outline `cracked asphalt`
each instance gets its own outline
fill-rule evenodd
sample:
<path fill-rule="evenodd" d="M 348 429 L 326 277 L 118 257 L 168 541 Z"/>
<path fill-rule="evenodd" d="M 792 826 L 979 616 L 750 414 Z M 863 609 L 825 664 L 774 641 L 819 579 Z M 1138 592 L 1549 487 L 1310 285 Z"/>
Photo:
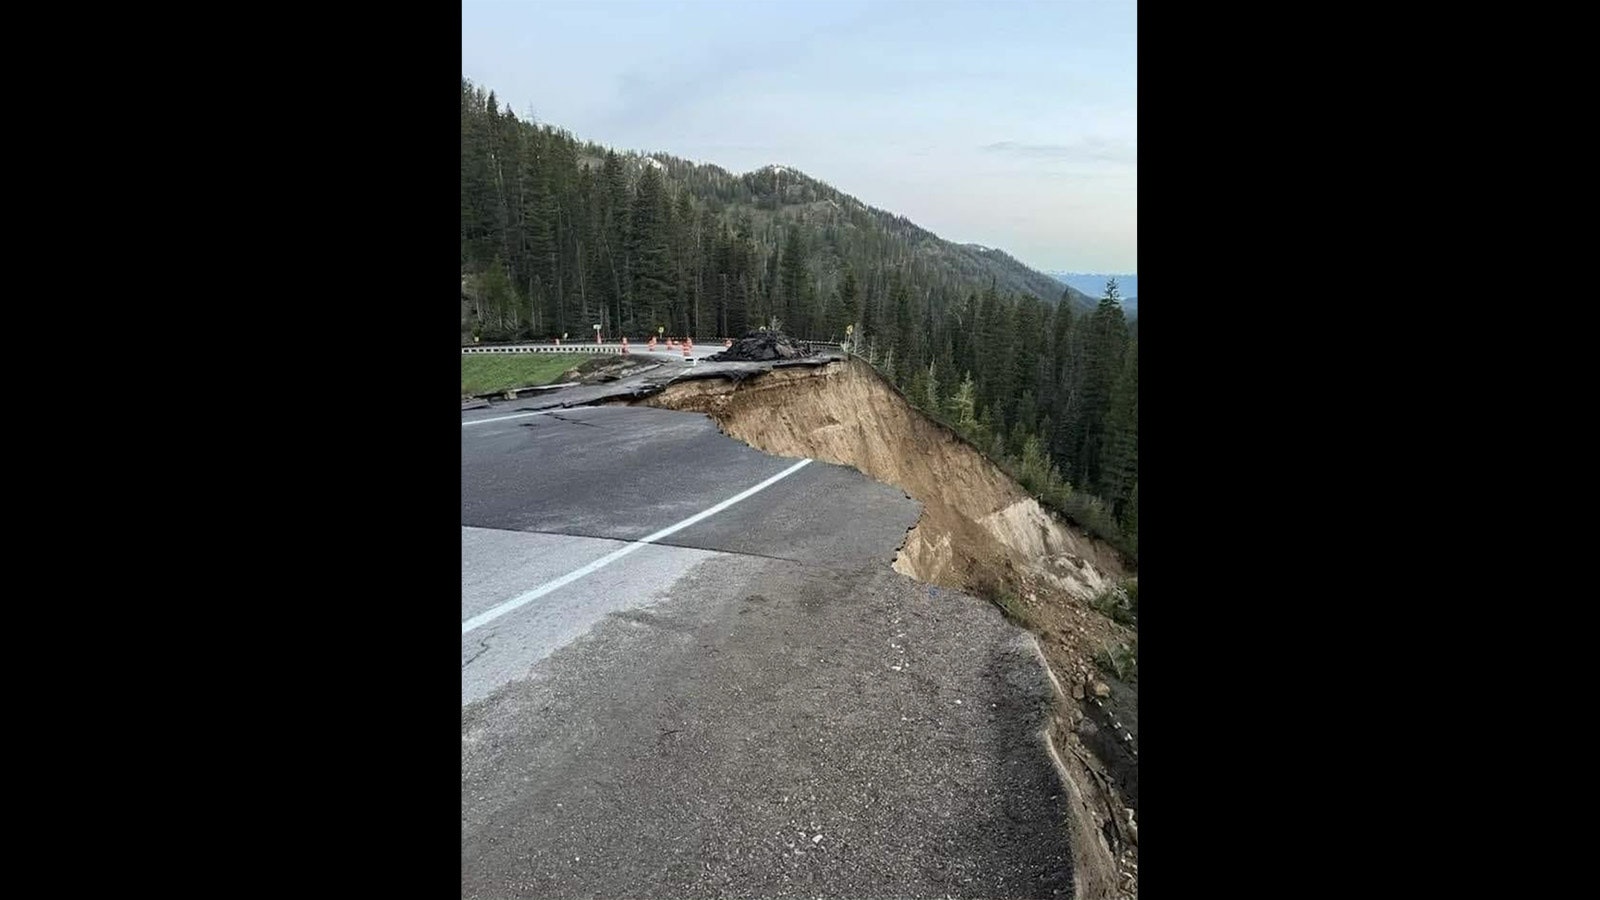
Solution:
<path fill-rule="evenodd" d="M 1070 897 L 1072 884 L 1064 824 L 1067 808 L 1039 739 L 1052 693 L 1025 634 L 980 600 L 901 577 L 888 566 L 920 509 L 901 492 L 847 468 L 812 462 L 752 496 L 618 558 L 619 548 L 701 513 L 798 462 L 765 455 L 721 434 L 705 416 L 639 407 L 576 408 L 506 419 L 520 407 L 514 402 L 462 413 L 462 622 L 553 584 L 560 585 L 462 636 L 462 897 Z"/>

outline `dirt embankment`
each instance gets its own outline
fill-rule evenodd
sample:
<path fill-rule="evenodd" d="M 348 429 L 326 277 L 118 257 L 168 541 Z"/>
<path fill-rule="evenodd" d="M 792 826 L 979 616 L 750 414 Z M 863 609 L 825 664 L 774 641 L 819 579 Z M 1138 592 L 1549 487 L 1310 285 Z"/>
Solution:
<path fill-rule="evenodd" d="M 951 431 L 923 416 L 867 365 L 853 359 L 814 370 L 779 370 L 737 385 L 714 379 L 674 384 L 642 403 L 709 414 L 726 433 L 770 454 L 807 457 L 854 467 L 876 480 L 898 486 L 925 506 L 895 565 L 896 570 L 926 582 L 988 594 L 1003 586 L 1017 593 L 1044 588 L 1065 598 L 1086 599 L 1127 574 L 1113 549 L 1050 515 L 998 468 Z"/>
<path fill-rule="evenodd" d="M 724 432 L 770 454 L 805 457 L 854 467 L 876 480 L 895 485 L 923 504 L 923 512 L 895 560 L 894 569 L 912 578 L 997 600 L 1034 632 L 1068 699 L 1052 731 L 1065 774 L 1084 801 L 1086 825 L 1074 840 L 1082 877 L 1113 889 L 1088 895 L 1110 896 L 1136 885 L 1137 838 L 1128 808 L 1137 804 L 1137 748 L 1083 738 L 1117 731 L 1094 700 L 1092 685 L 1101 680 L 1093 656 L 1109 643 L 1129 641 L 1136 633 L 1092 609 L 1086 601 L 1128 574 L 1115 550 L 1050 514 L 995 465 L 957 435 L 915 410 L 892 386 L 865 363 L 850 359 L 814 369 L 782 369 L 740 382 L 712 379 L 673 383 L 640 404 L 709 414 Z M 1094 866 L 1085 854 L 1100 858 L 1105 866 Z"/>

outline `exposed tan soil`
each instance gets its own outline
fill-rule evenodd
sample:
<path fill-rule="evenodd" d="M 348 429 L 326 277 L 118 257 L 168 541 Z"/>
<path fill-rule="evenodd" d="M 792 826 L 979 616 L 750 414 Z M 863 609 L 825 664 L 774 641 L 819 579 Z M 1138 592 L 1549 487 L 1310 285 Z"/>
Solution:
<path fill-rule="evenodd" d="M 1091 685 L 1101 679 L 1092 658 L 1106 643 L 1133 640 L 1137 632 L 1091 609 L 1088 599 L 1129 574 L 1114 549 L 1052 515 L 966 441 L 913 408 L 895 388 L 864 362 L 852 359 L 816 367 L 779 369 L 748 380 L 705 379 L 676 383 L 636 403 L 708 414 L 724 432 L 768 453 L 805 457 L 853 467 L 874 479 L 897 486 L 924 505 L 923 513 L 894 562 L 894 569 L 913 578 L 995 600 L 1009 595 L 1008 614 L 1034 632 L 1064 695 L 1051 735 L 1064 772 L 1083 805 L 1085 819 L 1072 832 L 1080 867 L 1079 896 L 1126 896 L 1136 891 L 1137 837 L 1118 785 L 1130 758 L 1136 775 L 1136 757 L 1127 749 L 1122 759 L 1098 759 L 1079 734 L 1111 728 L 1106 722 L 1095 723 Z"/>

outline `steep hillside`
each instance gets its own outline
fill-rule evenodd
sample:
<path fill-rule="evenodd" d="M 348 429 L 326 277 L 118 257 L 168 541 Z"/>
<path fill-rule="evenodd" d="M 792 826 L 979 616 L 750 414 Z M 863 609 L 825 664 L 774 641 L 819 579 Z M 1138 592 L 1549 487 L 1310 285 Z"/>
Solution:
<path fill-rule="evenodd" d="M 906 307 L 894 314 L 937 324 L 984 292 L 1052 308 L 1065 298 L 1080 315 L 1093 307 L 1090 299 L 998 250 L 946 241 L 904 218 L 870 206 L 808 175 L 775 165 L 739 175 L 665 154 L 619 153 L 549 126 L 521 121 L 492 94 L 462 80 L 461 267 L 470 312 L 462 340 L 544 337 L 587 330 L 598 322 L 606 334 L 639 337 L 659 331 L 707 338 L 730 334 L 779 318 L 788 332 L 812 339 L 839 339 L 850 325 L 870 335 L 890 327 L 883 317 L 903 292 Z"/>
<path fill-rule="evenodd" d="M 1029 295 L 1053 304 L 1066 295 L 1083 311 L 1091 310 L 1098 298 L 1033 269 L 998 249 L 947 241 L 899 215 L 868 205 L 822 181 L 790 167 L 771 165 L 738 176 L 714 165 L 698 164 L 663 153 L 624 156 L 632 167 L 661 166 L 672 184 L 681 184 L 716 213 L 744 221 L 774 249 L 782 243 L 776 232 L 787 227 L 800 227 L 814 252 L 807 261 L 823 282 L 823 293 L 843 266 L 909 266 L 930 280 L 976 292 L 992 285 L 1003 293 Z M 588 163 L 597 167 L 602 160 L 590 156 Z"/>

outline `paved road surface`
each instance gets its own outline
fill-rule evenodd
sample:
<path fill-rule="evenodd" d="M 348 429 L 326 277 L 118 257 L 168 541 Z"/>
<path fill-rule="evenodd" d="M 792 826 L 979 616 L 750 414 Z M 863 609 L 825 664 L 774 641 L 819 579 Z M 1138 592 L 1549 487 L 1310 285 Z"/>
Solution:
<path fill-rule="evenodd" d="M 515 402 L 462 413 L 462 889 L 464 897 L 816 897 L 1068 896 L 1072 883 L 1061 824 L 1066 808 L 1037 739 L 1049 691 L 1025 637 L 984 603 L 914 582 L 887 568 L 920 509 L 900 492 L 840 466 L 767 456 L 720 434 L 704 416 L 638 407 L 544 409 Z"/>
<path fill-rule="evenodd" d="M 705 359 L 724 348 L 696 346 L 693 353 L 693 362 L 685 360 L 680 353 L 664 351 L 634 353 L 640 362 L 655 363 L 653 368 L 625 379 L 588 385 L 568 385 L 526 389 L 520 399 L 504 405 L 504 414 L 522 417 L 531 411 L 574 406 L 591 405 L 605 399 L 626 395 L 652 383 L 658 386 L 679 378 L 718 373 L 736 373 L 744 377 L 782 365 L 820 365 L 828 361 L 842 359 L 840 354 L 821 352 L 810 358 L 796 361 L 742 362 L 715 362 Z M 476 408 L 488 401 L 473 401 Z M 500 401 L 494 401 L 496 408 L 501 408 Z"/>

